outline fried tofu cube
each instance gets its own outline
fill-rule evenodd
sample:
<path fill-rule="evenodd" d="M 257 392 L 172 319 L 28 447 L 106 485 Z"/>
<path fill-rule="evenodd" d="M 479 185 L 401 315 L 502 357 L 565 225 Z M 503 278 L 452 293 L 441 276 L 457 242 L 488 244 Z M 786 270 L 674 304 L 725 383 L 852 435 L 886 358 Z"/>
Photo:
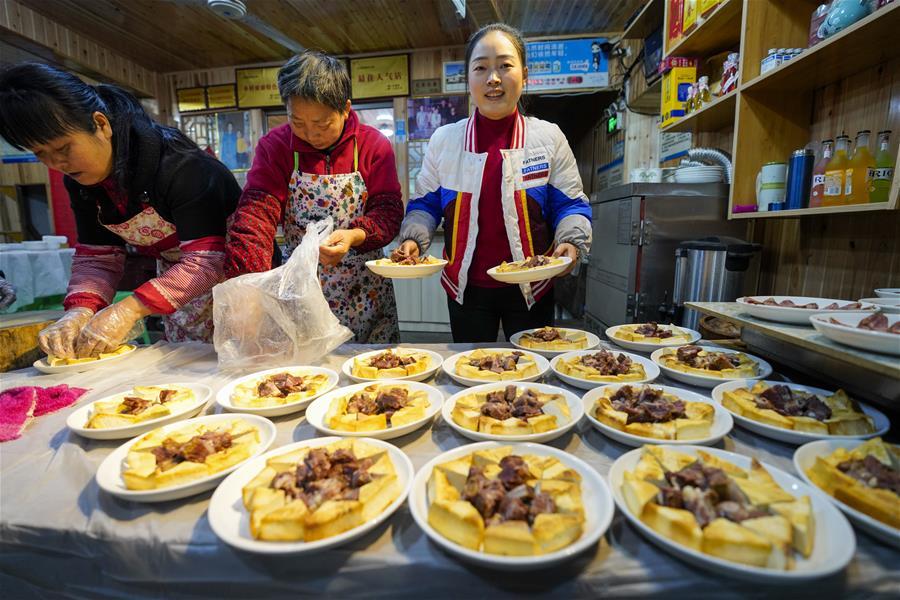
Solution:
<path fill-rule="evenodd" d="M 358 499 L 363 505 L 362 521 L 368 521 L 380 514 L 399 496 L 400 492 L 398 479 L 396 475 L 391 474 L 389 475 L 380 475 L 375 477 L 368 483 L 359 488 L 359 494 Z"/>
<path fill-rule="evenodd" d="M 694 462 L 695 458 L 682 452 L 675 451 L 661 446 L 647 445 L 643 446 L 643 453 L 648 453 L 656 459 L 665 471 L 669 471 L 676 472 Z"/>
<path fill-rule="evenodd" d="M 675 439 L 676 429 L 675 422 L 670 421 L 662 423 L 634 423 L 626 425 L 625 432 L 637 436 L 666 440 Z"/>
<path fill-rule="evenodd" d="M 472 459 L 471 454 L 467 456 L 444 463 L 437 464 L 434 468 L 442 472 L 446 475 L 449 482 L 460 492 L 462 492 L 472 464 Z"/>
<path fill-rule="evenodd" d="M 675 419 L 674 424 L 676 433 L 674 439 L 683 440 L 687 440 L 705 438 L 709 436 L 711 426 L 710 421 L 699 419 Z"/>
<path fill-rule="evenodd" d="M 451 411 L 451 417 L 455 423 L 466 429 L 473 431 L 479 431 L 480 423 L 483 416 L 481 415 L 480 410 L 460 407 L 458 403 Z"/>
<path fill-rule="evenodd" d="M 382 414 L 369 415 L 357 414 L 357 420 L 355 426 L 355 432 L 376 431 L 382 430 L 387 428 L 387 422 L 386 415 L 382 413 Z"/>
<path fill-rule="evenodd" d="M 251 518 L 251 530 L 258 539 L 273 541 L 294 541 L 306 539 L 305 521 L 309 514 L 307 507 L 301 500 L 295 500 L 283 506 L 267 512 L 263 510 L 255 512 Z M 259 513 L 259 518 L 255 517 Z"/>
<path fill-rule="evenodd" d="M 768 539 L 772 544 L 772 549 L 766 567 L 781 570 L 787 570 L 792 562 L 791 552 L 793 539 L 793 533 L 790 521 L 782 515 L 774 515 L 743 520 L 740 525 Z"/>
<path fill-rule="evenodd" d="M 712 421 L 714 418 L 715 410 L 712 405 L 701 402 L 686 402 L 685 412 L 686 416 L 689 419 Z"/>
<path fill-rule="evenodd" d="M 472 550 L 480 550 L 483 541 L 485 529 L 483 520 L 480 514 L 474 506 L 468 502 L 460 500 L 451 502 L 443 501 L 431 502 L 428 513 L 428 523 L 443 536 L 454 542 Z"/>
<path fill-rule="evenodd" d="M 544 465 L 541 475 L 541 479 L 545 479 L 581 482 L 581 477 L 576 470 L 567 466 L 555 458 Z"/>
<path fill-rule="evenodd" d="M 639 479 L 632 472 L 624 472 L 623 477 L 622 491 L 626 504 L 634 516 L 640 517 L 643 513 L 644 509 L 659 493 L 659 488 L 650 482 Z"/>
<path fill-rule="evenodd" d="M 334 536 L 365 523 L 363 515 L 363 502 L 348 500 L 327 500 L 313 512 L 306 515 L 304 519 L 305 534 L 303 539 L 307 541 L 313 541 Z"/>
<path fill-rule="evenodd" d="M 538 552 L 545 554 L 564 548 L 577 540 L 583 532 L 582 519 L 573 514 L 550 514 L 542 513 L 535 517 L 532 527 L 532 532 L 538 548 Z"/>
<path fill-rule="evenodd" d="M 427 485 L 427 496 L 430 503 L 438 501 L 451 502 L 461 500 L 460 491 L 450 483 L 445 473 L 437 469 L 433 469 Z"/>
<path fill-rule="evenodd" d="M 835 489 L 834 497 L 844 503 L 878 520 L 900 530 L 900 502 L 897 495 L 888 490 L 875 488 L 867 488 L 861 485 L 855 485 L 851 487 L 840 486 Z"/>
<path fill-rule="evenodd" d="M 703 530 L 702 547 L 703 552 L 723 559 L 759 567 L 766 567 L 769 563 L 773 544 L 765 537 L 753 531 L 738 524 L 723 518 L 716 518 Z"/>
<path fill-rule="evenodd" d="M 701 458 L 702 462 L 708 466 L 718 468 L 726 472 L 730 477 L 748 478 L 748 472 L 732 463 L 719 458 L 711 453 L 698 449 L 696 454 Z"/>
<path fill-rule="evenodd" d="M 515 556 L 530 556 L 537 553 L 537 544 L 534 536 L 526 521 L 511 520 L 486 527 L 484 531 L 484 552 L 492 554 Z"/>
<path fill-rule="evenodd" d="M 534 486 L 536 493 L 547 493 L 554 501 L 558 512 L 562 514 L 575 514 L 580 520 L 584 520 L 584 508 L 581 495 L 581 490 L 579 484 L 573 481 L 541 479 L 535 482 Z"/>
<path fill-rule="evenodd" d="M 600 397 L 595 406 L 594 415 L 597 420 L 613 428 L 624 431 L 627 424 L 628 415 L 624 412 L 615 410 L 610 403 L 608 399 L 604 397 Z"/>
<path fill-rule="evenodd" d="M 792 528 L 792 546 L 806 558 L 811 555 L 815 538 L 815 520 L 809 496 L 803 496 L 792 501 L 772 503 L 769 508 L 775 513 L 785 517 L 790 521 Z"/>
<path fill-rule="evenodd" d="M 686 510 L 662 506 L 653 502 L 646 504 L 639 516 L 641 521 L 663 536 L 680 544 L 699 551 L 703 540 L 703 534 L 693 514 Z"/>
<path fill-rule="evenodd" d="M 796 416 L 790 418 L 793 422 L 793 430 L 810 433 L 827 435 L 829 433 L 827 424 L 811 417 L 802 417 Z"/>
<path fill-rule="evenodd" d="M 501 446 L 499 447 L 476 451 L 472 455 L 472 465 L 483 468 L 487 465 L 494 464 L 498 464 L 502 458 L 512 454 L 512 446 Z"/>
<path fill-rule="evenodd" d="M 660 480 L 664 478 L 664 471 L 662 465 L 649 452 L 643 452 L 633 472 L 636 478 L 643 480 Z"/>
<path fill-rule="evenodd" d="M 407 406 L 393 413 L 391 417 L 391 427 L 400 427 L 414 422 L 425 417 L 426 411 L 423 406 Z"/>
<path fill-rule="evenodd" d="M 242 498 L 244 506 L 249 509 L 252 496 L 258 489 L 269 486 L 269 485 L 277 473 L 275 469 L 267 466 L 248 483 L 242 489 Z"/>
<path fill-rule="evenodd" d="M 838 420 L 832 419 L 824 421 L 827 425 L 829 433 L 833 435 L 862 435 L 874 431 L 874 422 L 868 415 L 862 414 L 856 414 L 853 416 L 847 416 Z"/>
<path fill-rule="evenodd" d="M 548 414 L 544 414 L 528 418 L 527 423 L 530 427 L 532 433 L 538 433 L 551 431 L 557 428 L 557 420 L 556 416 Z"/>

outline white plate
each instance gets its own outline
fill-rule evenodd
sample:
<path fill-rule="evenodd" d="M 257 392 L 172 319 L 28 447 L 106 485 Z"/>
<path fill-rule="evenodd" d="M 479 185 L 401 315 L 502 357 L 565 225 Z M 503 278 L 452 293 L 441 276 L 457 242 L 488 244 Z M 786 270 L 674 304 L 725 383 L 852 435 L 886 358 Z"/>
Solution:
<path fill-rule="evenodd" d="M 410 494 L 409 506 L 413 517 L 417 524 L 431 540 L 443 549 L 471 563 L 486 567 L 504 570 L 526 571 L 538 568 L 542 568 L 562 562 L 595 545 L 608 528 L 613 517 L 614 507 L 609 487 L 597 471 L 585 462 L 562 450 L 549 446 L 532 443 L 518 443 L 481 442 L 462 446 L 443 453 L 434 458 L 417 471 Z M 586 514 L 582 536 L 569 546 L 549 554 L 534 556 L 502 556 L 470 550 L 444 537 L 428 524 L 427 484 L 435 465 L 453 460 L 476 451 L 509 445 L 513 446 L 513 453 L 553 457 L 577 471 L 581 476 L 582 499 Z"/>
<path fill-rule="evenodd" d="M 660 358 L 662 354 L 668 348 L 662 348 L 653 352 L 650 358 L 662 371 L 667 377 L 686 384 L 706 388 L 713 388 L 726 381 L 734 381 L 736 378 L 726 378 L 690 373 L 670 368 L 662 364 Z M 751 377 L 740 377 L 739 380 L 750 379 L 763 379 L 772 373 L 772 367 L 767 361 L 747 353 L 734 350 L 705 346 L 701 346 L 705 350 L 730 354 L 743 353 L 758 364 L 758 375 Z"/>
<path fill-rule="evenodd" d="M 317 398 L 307 409 L 305 415 L 308 422 L 317 430 L 323 434 L 346 437 L 364 437 L 385 440 L 397 438 L 429 424 L 436 414 L 440 412 L 443 401 L 443 394 L 435 387 L 419 382 L 404 380 L 391 380 L 386 379 L 376 381 L 357 384 L 336 389 Z M 353 394 L 373 384 L 380 385 L 402 384 L 413 390 L 427 392 L 429 404 L 425 416 L 415 421 L 399 427 L 373 431 L 357 432 L 332 429 L 325 424 L 325 416 L 332 401 L 343 396 Z"/>
<path fill-rule="evenodd" d="M 215 397 L 217 402 L 225 411 L 253 414 L 268 417 L 290 414 L 304 409 L 316 398 L 329 391 L 337 385 L 339 377 L 336 372 L 328 368 L 308 366 L 288 366 L 261 371 L 244 376 L 230 382 L 220 389 Z M 236 386 L 248 380 L 272 374 L 295 370 L 313 374 L 324 374 L 328 376 L 328 382 L 314 395 L 292 403 L 267 407 L 243 407 L 232 404 L 231 396 Z"/>
<path fill-rule="evenodd" d="M 568 384 L 578 388 L 588 390 L 618 382 L 593 381 L 576 377 L 560 372 L 557 367 L 560 360 L 568 360 L 574 357 L 598 353 L 601 348 L 596 348 L 593 350 L 575 351 L 560 355 L 551 360 L 550 367 L 556 377 Z M 643 380 L 630 381 L 621 383 L 637 384 L 648 383 L 656 379 L 660 374 L 660 370 L 658 366 L 645 357 L 627 352 L 621 352 L 617 350 L 610 350 L 614 355 L 623 354 L 629 358 L 634 362 L 642 365 L 645 371 L 646 376 Z"/>
<path fill-rule="evenodd" d="M 482 348 L 485 352 L 494 353 L 509 353 L 515 351 L 521 352 L 535 361 L 538 369 L 538 373 L 529 377 L 512 380 L 504 380 L 504 383 L 525 382 L 535 381 L 545 374 L 549 367 L 548 360 L 531 350 L 524 350 L 505 348 Z M 475 350 L 469 350 L 464 352 L 458 353 L 444 359 L 442 366 L 445 373 L 456 382 L 464 386 L 475 386 L 495 382 L 479 379 L 472 379 L 458 375 L 455 371 L 456 363 L 463 355 L 467 355 Z"/>
<path fill-rule="evenodd" d="M 132 343 L 132 349 L 117 355 L 84 363 L 65 365 L 50 366 L 46 356 L 35 361 L 32 365 L 39 371 L 49 374 L 77 373 L 104 367 L 112 363 L 116 362 L 132 355 L 137 348 Z"/>
<path fill-rule="evenodd" d="M 598 420 L 594 415 L 594 408 L 597 400 L 606 389 L 616 389 L 631 384 L 624 383 L 604 386 L 589 391 L 582 397 L 585 415 L 595 428 L 605 435 L 623 444 L 634 447 L 639 447 L 645 444 L 689 445 L 710 445 L 717 442 L 730 432 L 733 427 L 733 420 L 730 413 L 707 397 L 694 392 L 672 386 L 656 385 L 650 385 L 687 402 L 699 402 L 712 405 L 715 411 L 709 437 L 689 440 L 663 440 L 635 435 L 614 428 Z"/>
<path fill-rule="evenodd" d="M 883 298 L 900 297 L 900 288 L 878 288 L 874 290 L 876 296 Z"/>
<path fill-rule="evenodd" d="M 151 384 L 158 387 L 179 386 L 190 388 L 195 396 L 194 402 L 179 411 L 153 419 L 126 426 L 96 429 L 86 427 L 87 423 L 93 412 L 94 406 L 99 402 L 107 402 L 118 400 L 131 392 L 132 388 L 108 396 L 80 407 L 69 415 L 66 422 L 69 429 L 81 436 L 87 438 L 102 440 L 132 438 L 168 423 L 191 417 L 203 409 L 212 393 L 211 388 L 206 385 L 190 382 L 180 382 L 176 383 Z"/>
<path fill-rule="evenodd" d="M 243 507 L 242 488 L 264 469 L 267 459 L 301 448 L 311 446 L 319 447 L 337 441 L 338 436 L 305 440 L 280 447 L 248 461 L 223 481 L 212 495 L 207 513 L 212 531 L 225 543 L 241 550 L 261 554 L 295 554 L 318 551 L 345 543 L 361 536 L 377 527 L 386 520 L 401 506 L 408 496 L 413 480 L 413 467 L 409 458 L 395 446 L 379 440 L 364 437 L 363 441 L 387 450 L 396 470 L 398 480 L 402 489 L 401 493 L 381 514 L 361 525 L 338 535 L 310 542 L 296 541 L 281 542 L 257 540 L 250 533 L 248 511 Z"/>
<path fill-rule="evenodd" d="M 850 312 L 843 312 L 809 317 L 810 322 L 817 331 L 832 341 L 868 351 L 900 356 L 900 334 L 897 334 L 860 329 L 856 325 L 869 315 Z M 886 314 L 889 327 L 900 320 L 900 315 L 894 314 Z M 840 321 L 846 325 L 839 325 L 829 322 L 829 317 Z"/>
<path fill-rule="evenodd" d="M 658 348 L 693 344 L 701 339 L 701 334 L 694 330 L 684 327 L 666 324 L 664 326 L 690 334 L 690 340 L 686 341 L 679 339 L 668 341 L 664 340 L 659 343 L 631 341 L 617 338 L 614 334 L 625 325 L 618 325 L 607 328 L 605 332 L 608 339 L 613 343 L 625 349 L 641 352 L 652 352 Z"/>
<path fill-rule="evenodd" d="M 260 439 L 257 449 L 249 458 L 218 473 L 180 485 L 151 490 L 128 490 L 120 474 L 129 450 L 141 437 L 133 439 L 120 446 L 105 458 L 96 472 L 96 480 L 100 488 L 112 495 L 125 500 L 150 503 L 161 502 L 188 497 L 215 487 L 225 476 L 247 461 L 265 452 L 275 439 L 276 432 L 274 424 L 269 420 L 259 416 L 243 414 L 215 414 L 169 424 L 159 428 L 166 432 L 181 428 L 188 424 L 213 423 L 241 419 L 256 426 L 258 430 Z"/>
<path fill-rule="evenodd" d="M 557 355 L 571 351 L 569 350 L 555 350 L 531 348 L 527 348 L 519 343 L 519 342 L 524 333 L 531 333 L 542 328 L 535 328 L 518 332 L 510 336 L 510 343 L 518 349 L 525 350 L 539 354 L 544 357 L 551 358 Z M 587 346 L 583 349 L 590 349 L 596 347 L 600 342 L 600 338 L 596 335 L 590 332 L 582 330 L 569 328 L 555 327 L 554 328 L 564 332 L 579 332 L 585 334 Z"/>
<path fill-rule="evenodd" d="M 721 174 L 681 174 L 676 171 L 675 176 L 675 181 L 678 183 L 717 183 L 722 181 L 723 177 Z"/>
<path fill-rule="evenodd" d="M 383 277 L 397 279 L 410 279 L 427 277 L 435 274 L 441 271 L 448 262 L 447 260 L 434 258 L 440 262 L 433 264 L 411 265 L 377 265 L 375 260 L 366 261 L 365 265 L 374 273 Z"/>
<path fill-rule="evenodd" d="M 826 457 L 839 448 L 850 450 L 862 444 L 863 440 L 820 440 L 807 443 L 797 448 L 793 456 L 794 468 L 802 479 L 813 488 L 818 486 L 808 477 L 806 470 L 814 466 L 816 457 Z M 895 547 L 900 549 L 900 530 L 893 527 L 866 514 L 844 503 L 830 495 L 825 494 L 829 500 L 848 516 L 858 527 L 873 536 Z"/>
<path fill-rule="evenodd" d="M 500 267 L 498 265 L 487 270 L 487 274 L 497 281 L 514 284 L 534 282 L 550 279 L 563 272 L 571 264 L 572 259 L 566 256 L 556 257 L 562 261 L 558 264 L 542 266 L 520 271 L 505 272 L 501 273 L 496 270 Z"/>
<path fill-rule="evenodd" d="M 788 443 L 797 445 L 817 440 L 826 440 L 843 439 L 858 440 L 871 438 L 886 433 L 890 427 L 890 421 L 882 412 L 866 404 L 859 403 L 864 413 L 872 418 L 875 426 L 875 431 L 868 434 L 851 436 L 833 435 L 825 435 L 808 432 L 798 431 L 772 426 L 734 413 L 722 404 L 724 392 L 744 387 L 749 389 L 757 382 L 753 380 L 734 380 L 719 384 L 712 391 L 713 400 L 732 415 L 739 425 L 762 436 Z M 784 385 L 792 389 L 824 396 L 833 395 L 833 391 L 791 383 L 776 381 L 762 381 L 768 385 Z"/>
<path fill-rule="evenodd" d="M 392 377 L 391 380 L 423 381 L 429 379 L 440 367 L 443 361 L 443 357 L 436 352 L 424 349 L 407 347 L 391 348 L 395 351 L 414 352 L 427 354 L 430 359 L 429 366 L 425 371 L 412 375 L 401 377 Z M 342 366 L 342 372 L 351 380 L 357 382 L 374 382 L 387 380 L 389 378 L 377 378 L 373 379 L 356 376 L 352 374 L 352 370 L 355 358 L 364 359 L 383 352 L 388 349 L 382 349 L 362 353 L 347 359 Z"/>
<path fill-rule="evenodd" d="M 887 314 L 900 314 L 900 297 L 875 297 L 873 298 L 868 298 L 860 299 L 859 302 L 864 303 L 870 303 L 875 305 L 883 312 Z"/>
<path fill-rule="evenodd" d="M 552 385 L 531 383 L 530 384 L 499 382 L 494 382 L 462 390 L 453 395 L 445 402 L 441 412 L 443 420 L 452 428 L 465 437 L 477 441 L 526 442 L 542 443 L 558 438 L 576 426 L 583 415 L 584 409 L 581 399 L 570 391 Z M 456 423 L 452 418 L 452 411 L 456 402 L 461 396 L 498 389 L 504 389 L 507 385 L 515 385 L 535 390 L 542 393 L 562 395 L 569 409 L 570 417 L 568 421 L 562 422 L 565 417 L 561 411 L 553 411 L 547 413 L 557 415 L 557 423 L 563 423 L 551 431 L 522 435 L 503 435 L 483 433 L 467 429 Z"/>
<path fill-rule="evenodd" d="M 838 309 L 825 310 L 819 309 L 809 309 L 753 304 L 746 301 L 750 298 L 761 302 L 771 298 L 778 302 L 790 300 L 797 304 L 804 304 L 814 302 L 821 306 L 826 306 L 836 302 L 840 305 L 847 305 L 854 301 L 811 297 L 783 296 L 752 296 L 738 298 L 736 301 L 744 311 L 752 316 L 766 320 L 790 324 L 809 325 L 809 317 L 813 315 L 843 312 L 862 312 L 870 315 L 875 308 L 873 304 L 864 304 L 861 309 L 842 310 Z"/>
<path fill-rule="evenodd" d="M 635 449 L 619 457 L 611 467 L 608 478 L 614 499 L 619 509 L 633 526 L 658 546 L 690 564 L 704 568 L 719 574 L 760 583 L 790 583 L 821 578 L 843 570 L 853 557 L 856 544 L 854 532 L 845 518 L 819 489 L 804 483 L 788 473 L 763 462 L 764 467 L 784 490 L 796 497 L 810 495 L 815 522 L 815 537 L 813 551 L 808 559 L 797 554 L 794 569 L 785 571 L 751 566 L 719 558 L 684 546 L 661 535 L 644 523 L 628 509 L 621 491 L 624 472 L 634 470 L 640 458 L 642 449 Z M 696 456 L 699 449 L 745 469 L 750 469 L 751 458 L 712 447 L 679 446 L 672 449 L 678 452 Z"/>

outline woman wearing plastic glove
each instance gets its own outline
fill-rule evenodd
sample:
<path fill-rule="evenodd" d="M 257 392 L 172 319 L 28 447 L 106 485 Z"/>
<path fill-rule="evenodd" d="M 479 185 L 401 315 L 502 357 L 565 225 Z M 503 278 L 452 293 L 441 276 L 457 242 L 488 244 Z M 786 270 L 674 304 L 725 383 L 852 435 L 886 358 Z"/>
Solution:
<path fill-rule="evenodd" d="M 270 269 L 276 226 L 282 224 L 289 254 L 301 243 L 308 224 L 332 216 L 336 230 L 320 245 L 320 279 L 324 295 L 337 318 L 354 333 L 354 341 L 362 343 L 399 343 L 399 330 L 392 281 L 376 276 L 365 267 L 365 261 L 384 257 L 381 249 L 396 236 L 404 212 L 391 141 L 373 127 L 361 124 L 350 103 L 350 79 L 341 60 L 315 51 L 307 51 L 289 60 L 278 72 L 278 89 L 287 109 L 290 122 L 271 131 L 259 140 L 246 184 L 228 234 L 226 273 L 229 277 Z"/>
<path fill-rule="evenodd" d="M 75 217 L 78 240 L 64 306 L 65 316 L 39 333 L 39 344 L 49 354 L 62 357 L 86 357 L 113 350 L 129 338 L 129 333 L 148 314 L 162 314 L 168 341 L 212 340 L 212 287 L 223 279 L 226 220 L 233 211 L 241 190 L 226 166 L 202 151 L 180 131 L 154 123 L 132 95 L 116 86 L 86 84 L 73 75 L 43 64 L 23 63 L 0 70 L 0 135 L 15 147 L 31 150 L 47 166 L 62 172 Z M 140 285 L 131 296 L 110 306 L 124 269 L 126 244 L 157 259 L 158 276 Z"/>
<path fill-rule="evenodd" d="M 550 325 L 553 319 L 552 279 L 516 286 L 495 281 L 486 271 L 502 263 L 541 254 L 570 257 L 573 263 L 561 277 L 573 270 L 580 254 L 588 252 L 591 238 L 591 213 L 572 151 L 558 126 L 520 113 L 518 106 L 527 78 L 525 44 L 519 31 L 502 24 L 491 24 L 476 32 L 468 43 L 465 60 L 469 91 L 477 110 L 472 117 L 440 128 L 432 136 L 400 234 L 402 253 L 417 256 L 428 249 L 436 227 L 443 218 L 446 264 L 440 280 L 447 293 L 451 328 L 454 342 L 496 342 L 500 322 L 507 338 L 520 330 Z"/>

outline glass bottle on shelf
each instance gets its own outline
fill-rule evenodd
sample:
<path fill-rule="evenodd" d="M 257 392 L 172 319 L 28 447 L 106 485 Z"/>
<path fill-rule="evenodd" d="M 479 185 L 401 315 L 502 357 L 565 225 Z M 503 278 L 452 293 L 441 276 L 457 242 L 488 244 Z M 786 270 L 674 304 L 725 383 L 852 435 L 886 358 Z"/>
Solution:
<path fill-rule="evenodd" d="M 837 137 L 834 154 L 826 166 L 823 199 L 822 206 L 838 206 L 843 204 L 845 187 L 844 177 L 849 162 L 848 153 L 850 143 L 848 135 L 843 134 Z"/>
<path fill-rule="evenodd" d="M 860 204 L 869 202 L 869 184 L 870 169 L 875 168 L 875 158 L 869 150 L 869 144 L 870 130 L 862 130 L 857 133 L 854 151 L 845 174 L 845 183 L 844 204 Z"/>
<path fill-rule="evenodd" d="M 822 141 L 822 156 L 815 165 L 813 170 L 811 190 L 808 207 L 812 208 L 822 206 L 824 193 L 826 168 L 833 155 L 834 141 L 830 139 Z"/>
<path fill-rule="evenodd" d="M 708 76 L 701 76 L 698 81 L 698 91 L 696 103 L 698 108 L 702 107 L 710 103 L 711 99 L 711 96 L 708 83 L 709 79 Z"/>
<path fill-rule="evenodd" d="M 695 111 L 696 107 L 695 101 L 696 93 L 696 84 L 691 84 L 688 89 L 687 98 L 685 102 L 685 106 L 684 111 L 685 115 L 690 114 Z"/>
<path fill-rule="evenodd" d="M 869 202 L 888 202 L 894 170 L 895 159 L 890 153 L 890 143 L 889 138 L 891 133 L 890 129 L 878 132 L 878 150 L 875 157 L 875 166 L 870 178 L 869 198 Z"/>

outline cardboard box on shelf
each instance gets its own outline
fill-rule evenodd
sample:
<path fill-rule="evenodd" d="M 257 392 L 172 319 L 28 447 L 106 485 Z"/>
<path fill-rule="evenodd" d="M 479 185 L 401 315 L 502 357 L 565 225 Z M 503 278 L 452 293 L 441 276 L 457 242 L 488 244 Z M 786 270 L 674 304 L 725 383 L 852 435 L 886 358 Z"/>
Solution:
<path fill-rule="evenodd" d="M 697 79 L 697 59 L 680 57 L 667 57 L 660 66 L 666 65 L 663 75 L 661 101 L 661 111 L 662 119 L 660 127 L 665 127 L 683 117 L 685 113 L 684 106 L 689 88 Z"/>
<path fill-rule="evenodd" d="M 699 10 L 700 14 L 704 17 L 708 16 L 711 11 L 722 1 L 720 0 L 699 0 Z"/>
<path fill-rule="evenodd" d="M 683 9 L 682 30 L 685 35 L 691 32 L 696 27 L 698 18 L 698 0 L 683 0 L 684 4 Z"/>
<path fill-rule="evenodd" d="M 683 8 L 684 0 L 668 0 L 669 4 L 667 38 L 667 49 L 672 47 L 682 36 L 683 28 Z"/>

